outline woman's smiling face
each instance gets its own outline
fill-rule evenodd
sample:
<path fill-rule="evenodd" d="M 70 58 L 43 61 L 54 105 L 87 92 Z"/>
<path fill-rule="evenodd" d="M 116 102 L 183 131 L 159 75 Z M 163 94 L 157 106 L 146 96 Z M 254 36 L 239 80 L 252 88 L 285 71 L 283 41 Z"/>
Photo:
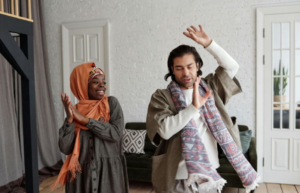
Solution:
<path fill-rule="evenodd" d="M 104 97 L 106 89 L 106 85 L 105 76 L 103 75 L 96 75 L 88 84 L 88 92 L 89 100 L 100 100 Z"/>

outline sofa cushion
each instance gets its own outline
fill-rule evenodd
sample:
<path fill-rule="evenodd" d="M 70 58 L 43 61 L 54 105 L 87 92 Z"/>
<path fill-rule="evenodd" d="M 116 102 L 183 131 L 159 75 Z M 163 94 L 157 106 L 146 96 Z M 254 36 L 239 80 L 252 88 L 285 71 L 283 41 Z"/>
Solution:
<path fill-rule="evenodd" d="M 152 160 L 153 152 L 149 151 L 146 151 L 145 154 L 138 154 L 124 153 L 126 158 L 127 166 L 127 167 L 140 168 L 147 168 L 151 169 L 152 167 Z"/>
<path fill-rule="evenodd" d="M 126 129 L 139 130 L 146 130 L 146 123 L 144 122 L 130 122 L 126 123 L 125 127 Z M 144 151 L 147 152 L 145 151 L 150 151 L 155 152 L 156 148 L 151 142 L 146 133 L 145 142 Z"/>
<path fill-rule="evenodd" d="M 252 130 L 248 130 L 246 131 L 242 131 L 240 132 L 240 136 L 242 148 L 243 154 L 246 154 L 250 146 L 251 139 L 252 135 Z"/>
<path fill-rule="evenodd" d="M 145 139 L 146 131 L 144 130 L 138 130 L 124 129 L 123 132 L 124 132 L 123 139 L 123 150 L 124 152 L 133 153 L 142 154 L 146 153 L 144 151 Z"/>

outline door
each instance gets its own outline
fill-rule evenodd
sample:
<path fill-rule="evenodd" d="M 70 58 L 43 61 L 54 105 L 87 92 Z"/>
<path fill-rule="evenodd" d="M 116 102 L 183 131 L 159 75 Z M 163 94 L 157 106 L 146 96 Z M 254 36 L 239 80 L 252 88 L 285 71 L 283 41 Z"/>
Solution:
<path fill-rule="evenodd" d="M 95 21 L 74 22 L 66 23 L 62 24 L 62 35 L 63 69 L 63 91 L 70 95 L 70 101 L 74 104 L 78 103 L 78 101 L 71 92 L 70 87 L 70 75 L 73 69 L 78 65 L 89 62 L 94 62 L 96 66 L 102 68 L 106 74 L 106 78 L 107 86 L 106 95 L 110 95 L 110 85 L 109 62 L 109 24 L 107 20 L 93 20 Z M 62 155 L 62 160 L 65 161 L 66 157 L 63 153 Z"/>
<path fill-rule="evenodd" d="M 66 23 L 62 24 L 63 55 L 63 64 L 64 88 L 64 92 L 67 92 L 70 96 L 70 101 L 74 104 L 78 103 L 78 101 L 73 95 L 70 90 L 70 84 L 69 80 L 72 70 L 78 65 L 83 63 L 94 62 L 96 66 L 101 68 L 106 74 L 107 89 L 106 94 L 109 95 L 110 91 L 109 70 L 108 49 L 108 21 L 104 21 L 94 21 L 76 22 Z"/>
<path fill-rule="evenodd" d="M 264 168 L 264 182 L 296 184 L 300 184 L 300 95 L 300 13 L 294 13 L 288 14 L 266 15 L 264 20 L 265 32 L 264 50 L 265 56 L 264 79 Z"/>

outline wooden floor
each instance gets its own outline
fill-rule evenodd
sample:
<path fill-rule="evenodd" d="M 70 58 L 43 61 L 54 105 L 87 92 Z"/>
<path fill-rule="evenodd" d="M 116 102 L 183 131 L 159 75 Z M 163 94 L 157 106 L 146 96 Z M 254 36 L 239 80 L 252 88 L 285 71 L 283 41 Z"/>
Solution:
<path fill-rule="evenodd" d="M 266 183 L 262 183 L 255 192 L 256 193 L 300 193 L 300 186 L 294 185 L 276 184 Z M 129 186 L 130 184 L 130 193 L 154 193 L 152 186 L 152 184 L 147 182 L 140 182 L 130 181 Z M 39 192 L 41 193 L 60 192 L 62 192 L 57 190 L 51 191 L 50 189 L 50 185 L 56 180 L 57 176 L 53 176 L 55 177 L 49 178 L 47 179 L 42 182 L 39 188 Z M 224 188 L 222 192 L 223 193 L 245 193 L 245 189 L 231 188 Z"/>

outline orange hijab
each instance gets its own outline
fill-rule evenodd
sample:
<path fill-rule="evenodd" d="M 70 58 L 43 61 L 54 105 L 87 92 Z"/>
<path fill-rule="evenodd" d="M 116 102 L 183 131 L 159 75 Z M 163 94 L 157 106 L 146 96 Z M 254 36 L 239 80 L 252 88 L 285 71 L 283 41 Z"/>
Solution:
<path fill-rule="evenodd" d="M 89 74 L 91 70 L 95 67 L 95 63 L 86 63 L 75 67 L 71 74 L 70 79 L 70 84 L 71 90 L 74 95 L 80 102 L 74 106 L 80 113 L 88 118 L 92 118 L 98 120 L 102 117 L 104 118 L 105 122 L 109 122 L 110 116 L 110 111 L 108 101 L 106 94 L 101 100 L 89 100 L 88 95 L 88 84 Z M 81 129 L 88 130 L 88 128 L 76 122 L 75 123 L 75 130 L 74 130 L 76 137 L 74 146 L 73 153 L 68 156 L 62 168 L 56 181 L 52 186 L 53 188 L 57 186 L 59 182 L 63 186 L 67 182 L 68 178 L 68 172 L 71 172 L 72 175 L 71 180 L 76 179 L 76 173 L 81 171 L 81 167 L 78 160 L 80 151 L 80 142 L 79 138 Z"/>

